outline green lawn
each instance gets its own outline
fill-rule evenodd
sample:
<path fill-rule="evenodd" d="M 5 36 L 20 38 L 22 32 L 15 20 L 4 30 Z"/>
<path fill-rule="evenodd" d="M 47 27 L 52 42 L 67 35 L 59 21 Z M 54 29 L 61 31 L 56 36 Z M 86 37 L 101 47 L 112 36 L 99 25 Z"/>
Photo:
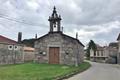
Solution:
<path fill-rule="evenodd" d="M 21 64 L 17 65 L 12 65 L 0 66 L 0 80 L 53 80 L 55 77 L 64 75 L 76 70 L 80 70 L 82 71 L 88 68 L 89 66 L 90 68 L 90 64 L 86 62 L 82 63 L 79 67 L 70 66 L 60 65 L 44 64 L 30 63 Z"/>

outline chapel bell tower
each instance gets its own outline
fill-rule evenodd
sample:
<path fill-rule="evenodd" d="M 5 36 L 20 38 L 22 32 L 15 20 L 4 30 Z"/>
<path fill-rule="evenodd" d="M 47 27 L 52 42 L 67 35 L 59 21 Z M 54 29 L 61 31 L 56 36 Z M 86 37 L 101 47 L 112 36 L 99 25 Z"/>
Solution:
<path fill-rule="evenodd" d="M 57 14 L 57 12 L 55 6 L 54 7 L 53 12 L 51 16 L 50 15 L 48 20 L 50 23 L 50 32 L 62 32 L 61 29 L 61 16 Z"/>

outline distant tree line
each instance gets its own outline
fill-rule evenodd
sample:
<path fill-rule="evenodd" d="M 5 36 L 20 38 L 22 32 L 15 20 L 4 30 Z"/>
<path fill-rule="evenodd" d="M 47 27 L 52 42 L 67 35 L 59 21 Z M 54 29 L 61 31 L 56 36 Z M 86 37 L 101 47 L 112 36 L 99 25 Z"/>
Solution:
<path fill-rule="evenodd" d="M 20 43 L 27 45 L 25 46 L 34 47 L 34 42 L 35 44 L 36 39 L 25 39 Z"/>

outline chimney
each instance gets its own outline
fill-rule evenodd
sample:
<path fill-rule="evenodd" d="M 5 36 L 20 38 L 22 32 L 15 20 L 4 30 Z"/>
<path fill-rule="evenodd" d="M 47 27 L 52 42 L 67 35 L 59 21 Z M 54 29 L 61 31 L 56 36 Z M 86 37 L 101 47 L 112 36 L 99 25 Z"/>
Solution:
<path fill-rule="evenodd" d="M 18 43 L 21 43 L 22 39 L 22 32 L 19 32 L 18 35 Z"/>
<path fill-rule="evenodd" d="M 76 34 L 76 39 L 78 39 L 78 31 Z"/>
<path fill-rule="evenodd" d="M 37 39 L 37 34 L 35 34 L 35 39 Z"/>

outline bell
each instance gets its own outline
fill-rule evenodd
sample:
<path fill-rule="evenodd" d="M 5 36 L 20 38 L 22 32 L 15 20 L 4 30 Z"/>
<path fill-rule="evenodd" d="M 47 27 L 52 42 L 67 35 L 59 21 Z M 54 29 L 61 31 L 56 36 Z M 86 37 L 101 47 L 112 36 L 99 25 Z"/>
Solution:
<path fill-rule="evenodd" d="M 54 28 L 56 28 L 56 25 L 54 25 Z"/>

